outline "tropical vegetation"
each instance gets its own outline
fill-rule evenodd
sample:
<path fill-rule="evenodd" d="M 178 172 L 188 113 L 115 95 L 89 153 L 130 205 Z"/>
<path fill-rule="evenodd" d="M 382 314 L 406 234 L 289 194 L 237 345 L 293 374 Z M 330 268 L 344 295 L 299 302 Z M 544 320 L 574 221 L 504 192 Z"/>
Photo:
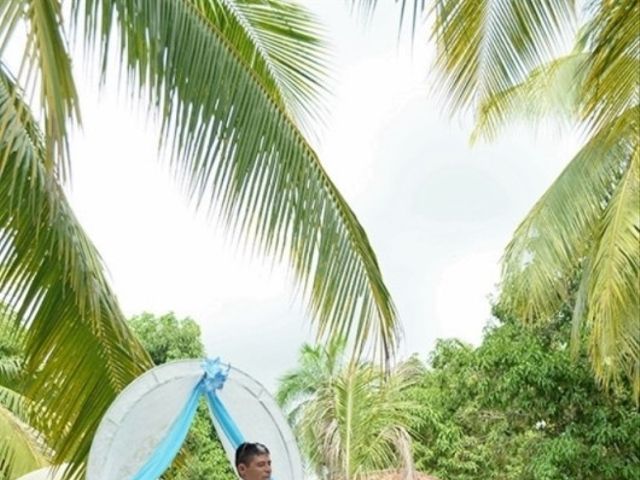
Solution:
<path fill-rule="evenodd" d="M 191 322 L 143 317 L 131 322 L 143 340 L 133 334 L 108 283 L 102 259 L 72 212 L 65 193 L 72 175 L 68 135 L 82 123 L 71 54 L 76 39 L 98 62 L 103 81 L 112 81 L 114 66 L 120 66 L 130 97 L 148 106 L 161 122 L 162 153 L 189 200 L 219 217 L 233 237 L 277 260 L 287 259 L 315 318 L 319 338 L 333 341 L 322 347 L 304 346 L 299 369 L 284 377 L 279 397 L 288 410 L 310 464 L 320 476 L 348 479 L 371 470 L 415 463 L 419 468 L 452 479 L 637 478 L 638 402 L 640 398 L 640 58 L 640 3 L 636 0 L 529 0 L 402 0 L 403 19 L 415 25 L 429 12 L 441 88 L 452 112 L 475 115 L 474 139 L 494 139 L 506 126 L 521 120 L 540 124 L 554 118 L 583 134 L 584 145 L 520 224 L 505 251 L 497 324 L 477 350 L 454 340 L 439 343 L 417 386 L 413 361 L 392 366 L 399 325 L 373 249 L 355 215 L 331 181 L 307 139 L 321 115 L 327 55 L 318 24 L 306 10 L 289 0 L 5 0 L 0 4 L 0 297 L 6 324 L 0 346 L 0 422 L 16 441 L 0 444 L 0 466 L 5 474 L 48 462 L 71 461 L 70 477 L 81 478 L 93 433 L 108 405 L 125 385 L 156 362 L 199 349 Z M 213 432 L 196 428 L 185 452 L 200 450 Z M 351 0 L 368 15 L 377 0 Z M 144 341 L 150 322 L 166 331 Z M 186 343 L 161 343 L 167 330 Z M 385 361 L 375 364 L 361 359 L 366 351 Z M 351 347 L 350 362 L 342 358 L 347 344 Z M 186 475 L 177 464 L 171 476 Z M 413 458 L 405 453 L 413 437 Z"/>
<path fill-rule="evenodd" d="M 623 381 L 614 390 L 604 391 L 593 377 L 589 360 L 584 348 L 577 357 L 571 353 L 571 309 L 564 309 L 552 322 L 523 328 L 521 322 L 498 309 L 497 314 L 501 317 L 488 326 L 482 344 L 475 348 L 456 339 L 440 339 L 429 356 L 426 373 L 412 393 L 412 398 L 421 405 L 419 424 L 415 425 L 414 450 L 417 468 L 442 479 L 453 480 L 491 479 L 502 480 L 567 480 L 571 479 L 632 480 L 640 475 L 640 414 L 634 401 L 631 386 Z"/>
<path fill-rule="evenodd" d="M 456 339 L 440 339 L 424 364 L 414 357 L 406 364 L 411 366 L 410 378 L 400 371 L 387 377 L 367 377 L 369 366 L 350 366 L 341 355 L 340 343 L 325 347 L 304 345 L 301 350 L 297 368 L 281 379 L 278 397 L 288 412 L 306 459 L 320 480 L 375 478 L 379 471 L 399 468 L 404 472 L 413 470 L 448 480 L 573 480 L 577 479 L 632 480 L 640 474 L 640 412 L 635 404 L 630 383 L 622 382 L 613 389 L 604 390 L 593 377 L 585 347 L 576 357 L 571 351 L 571 311 L 568 307 L 558 313 L 553 321 L 540 325 L 526 326 L 496 306 L 496 316 L 487 327 L 482 342 L 477 348 Z M 411 455 L 401 456 L 408 444 Z M 400 437 L 386 432 L 401 432 Z M 392 395 L 381 394 L 388 388 Z"/>
<path fill-rule="evenodd" d="M 152 364 L 146 352 L 129 330 L 98 253 L 74 215 L 65 194 L 72 172 L 68 132 L 82 124 L 71 53 L 78 38 L 91 58 L 97 58 L 103 81 L 111 81 L 118 62 L 130 96 L 147 105 L 163 124 L 159 137 L 170 167 L 194 205 L 216 212 L 234 236 L 277 259 L 287 258 L 304 291 L 321 337 L 350 334 L 356 353 L 369 346 L 385 358 L 392 354 L 397 333 L 396 312 L 363 228 L 326 173 L 304 135 L 322 110 L 319 101 L 325 76 L 325 48 L 316 23 L 306 10 L 287 0 L 142 0 L 5 0 L 0 3 L 0 286 L 4 301 L 16 312 L 16 323 L 27 328 L 24 369 L 30 380 L 27 394 L 35 401 L 30 410 L 33 420 L 48 414 L 50 421 L 40 425 L 55 453 L 55 462 L 70 461 L 77 477 L 81 476 L 93 433 L 102 415 L 120 390 Z"/>
<path fill-rule="evenodd" d="M 288 414 L 288 418 L 296 431 L 299 444 L 311 468 L 319 478 L 330 480 L 346 480 L 362 478 L 365 474 L 394 467 L 412 471 L 413 467 L 410 434 L 412 426 L 418 419 L 414 416 L 420 404 L 407 397 L 407 391 L 418 381 L 421 371 L 419 362 L 413 360 L 400 364 L 389 374 L 376 365 L 369 363 L 354 363 L 346 358 L 346 343 L 341 339 L 324 346 L 303 345 L 300 351 L 298 367 L 281 378 L 276 398 Z"/>
<path fill-rule="evenodd" d="M 500 297 L 504 306 L 525 323 L 551 321 L 557 311 L 573 297 L 574 351 L 579 340 L 587 343 L 596 378 L 607 387 L 624 376 L 632 380 L 636 399 L 640 399 L 640 208 L 640 32 L 640 3 L 636 0 L 561 0 L 539 1 L 488 0 L 416 0 L 401 3 L 403 13 L 411 18 L 414 26 L 428 12 L 437 53 L 436 68 L 440 75 L 439 86 L 452 112 L 474 113 L 476 126 L 473 138 L 494 138 L 507 126 L 521 120 L 536 123 L 554 117 L 582 133 L 585 143 L 524 219 L 505 250 Z M 376 0 L 353 0 L 368 13 L 375 7 Z"/>

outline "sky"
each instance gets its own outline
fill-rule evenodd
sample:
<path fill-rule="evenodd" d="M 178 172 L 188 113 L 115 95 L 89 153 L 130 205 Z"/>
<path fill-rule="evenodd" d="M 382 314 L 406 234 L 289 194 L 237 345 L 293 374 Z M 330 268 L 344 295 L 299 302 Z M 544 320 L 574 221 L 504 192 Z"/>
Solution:
<path fill-rule="evenodd" d="M 366 229 L 399 312 L 403 333 L 400 348 L 401 358 L 416 352 L 425 359 L 438 338 L 456 337 L 478 345 L 490 315 L 490 298 L 499 279 L 499 259 L 514 229 L 580 146 L 576 137 L 553 131 L 553 127 L 536 133 L 520 125 L 509 129 L 495 142 L 470 146 L 471 121 L 450 117 L 442 108 L 442 99 L 433 90 L 433 53 L 422 30 L 418 30 L 413 50 L 407 38 L 398 41 L 398 13 L 389 2 L 382 2 L 372 22 L 366 26 L 348 11 L 345 0 L 305 0 L 305 4 L 320 18 L 331 42 L 333 80 L 327 125 L 318 129 L 313 142 L 326 169 Z M 93 72 L 76 64 L 84 127 L 72 137 L 73 179 L 68 192 L 74 210 L 105 261 L 109 278 L 127 317 L 146 311 L 161 314 L 171 311 L 197 320 L 209 356 L 218 356 L 255 377 L 273 391 L 279 377 L 294 366 L 301 343 L 314 340 L 313 324 L 294 288 L 286 266 L 273 266 L 269 258 L 248 258 L 231 243 L 222 226 L 194 211 L 157 155 L 158 128 L 140 105 L 132 104 L 113 78 L 100 90 Z"/>

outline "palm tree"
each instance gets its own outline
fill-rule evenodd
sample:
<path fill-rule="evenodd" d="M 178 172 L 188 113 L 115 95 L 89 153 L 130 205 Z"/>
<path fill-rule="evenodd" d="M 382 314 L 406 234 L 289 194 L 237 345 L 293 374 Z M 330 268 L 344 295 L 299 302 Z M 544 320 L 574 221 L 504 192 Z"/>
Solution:
<path fill-rule="evenodd" d="M 281 378 L 276 400 L 289 412 L 289 420 L 294 427 L 305 457 L 319 478 L 330 480 L 346 480 L 357 479 L 369 473 L 394 467 L 400 467 L 409 472 L 413 472 L 413 465 L 409 425 L 414 424 L 417 407 L 406 395 L 407 389 L 418 380 L 422 365 L 415 359 L 400 365 L 386 375 L 380 368 L 368 363 L 345 362 L 345 342 L 338 340 L 329 343 L 326 347 L 305 345 L 301 349 L 298 368 Z"/>
<path fill-rule="evenodd" d="M 551 116 L 562 118 L 585 135 L 585 144 L 523 220 L 507 247 L 503 260 L 501 304 L 527 323 L 550 320 L 567 301 L 574 305 L 574 349 L 582 338 L 586 339 L 596 377 L 606 386 L 626 375 L 634 387 L 636 398 L 640 399 L 640 174 L 640 4 L 635 0 L 521 0 L 433 0 L 431 9 L 441 89 L 446 93 L 452 111 L 473 110 L 477 120 L 473 138 L 493 138 L 504 125 L 520 118 L 536 122 Z M 414 0 L 412 12 L 415 23 L 428 4 L 423 0 Z M 363 8 L 375 6 L 374 0 L 356 0 Z M 576 44 L 570 53 L 563 52 L 563 44 Z M 576 5 L 582 3 L 584 8 L 578 12 Z"/>
<path fill-rule="evenodd" d="M 171 159 L 170 166 L 194 203 L 219 213 L 231 231 L 278 260 L 286 256 L 305 294 L 322 338 L 350 333 L 357 354 L 369 348 L 387 357 L 392 356 L 397 333 L 396 313 L 373 251 L 355 215 L 330 180 L 303 133 L 318 114 L 317 99 L 323 88 L 326 54 L 315 22 L 305 10 L 283 0 L 11 0 L 1 1 L 0 12 L 0 293 L 16 314 L 17 322 L 27 327 L 25 370 L 31 381 L 26 395 L 34 399 L 33 419 L 47 416 L 43 431 L 56 455 L 55 462 L 71 461 L 74 475 L 80 476 L 97 423 L 117 393 L 151 364 L 149 357 L 127 328 L 120 307 L 107 281 L 102 260 L 72 212 L 64 192 L 72 171 L 67 139 L 70 126 L 80 123 L 79 105 L 69 52 L 67 31 L 74 28 L 87 49 L 98 52 L 103 77 L 109 77 L 108 58 L 118 58 L 132 96 L 146 103 L 162 120 L 163 147 Z M 10 65 L 9 51 L 24 49 L 19 66 Z M 70 12 L 71 26 L 62 17 Z"/>

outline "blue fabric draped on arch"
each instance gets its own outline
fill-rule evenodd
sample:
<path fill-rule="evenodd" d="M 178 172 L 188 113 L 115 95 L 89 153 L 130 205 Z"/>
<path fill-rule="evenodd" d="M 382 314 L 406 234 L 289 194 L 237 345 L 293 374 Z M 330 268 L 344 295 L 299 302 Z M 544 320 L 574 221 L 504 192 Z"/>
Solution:
<path fill-rule="evenodd" d="M 194 388 L 179 416 L 173 423 L 166 436 L 154 451 L 152 455 L 131 480 L 156 480 L 169 468 L 184 442 L 195 415 L 201 396 L 205 397 L 211 414 L 220 426 L 231 445 L 236 448 L 244 441 L 244 437 L 216 393 L 218 390 L 222 389 L 227 378 L 229 369 L 224 367 L 219 358 L 214 359 L 207 359 L 202 363 L 203 375 L 201 379 Z"/>

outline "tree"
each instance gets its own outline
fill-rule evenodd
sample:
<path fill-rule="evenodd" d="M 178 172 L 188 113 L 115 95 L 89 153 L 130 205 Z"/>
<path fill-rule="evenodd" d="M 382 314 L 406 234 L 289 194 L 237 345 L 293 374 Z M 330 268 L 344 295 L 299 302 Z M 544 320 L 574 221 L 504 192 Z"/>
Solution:
<path fill-rule="evenodd" d="M 163 480 L 236 480 L 235 476 L 213 426 L 206 406 L 203 401 L 198 409 L 191 429 L 177 460 L 168 472 L 163 475 Z M 183 359 L 204 358 L 205 352 L 198 324 L 191 318 L 177 318 L 173 313 L 157 316 L 146 312 L 130 319 L 128 323 L 157 366 L 169 361 Z"/>
<path fill-rule="evenodd" d="M 572 0 L 528 1 L 498 0 L 416 0 L 402 3 L 402 10 L 411 2 L 414 26 L 428 4 L 433 14 L 433 36 L 437 50 L 436 66 L 441 74 L 440 85 L 453 112 L 472 110 L 476 116 L 475 137 L 493 138 L 506 125 L 522 117 L 534 123 L 550 116 L 561 117 L 587 137 L 582 148 L 523 220 L 506 249 L 503 261 L 501 301 L 516 317 L 527 323 L 550 321 L 571 296 L 576 278 L 580 282 L 574 306 L 574 346 L 581 337 L 587 342 L 596 377 L 607 386 L 625 375 L 633 381 L 636 399 L 640 399 L 640 173 L 640 4 L 637 0 L 591 0 L 579 3 Z M 375 5 L 375 0 L 353 0 L 369 12 Z M 575 38 L 575 48 L 567 55 L 561 47 Z M 583 328 L 589 335 L 578 335 Z"/>
<path fill-rule="evenodd" d="M 191 318 L 177 318 L 174 313 L 170 313 L 158 316 L 146 312 L 128 319 L 128 324 L 149 354 L 155 366 L 160 365 L 172 360 L 201 358 L 205 357 L 205 349 L 201 339 L 201 333 L 199 325 Z"/>
<path fill-rule="evenodd" d="M 587 356 L 583 353 L 576 362 L 570 354 L 570 311 L 565 311 L 549 324 L 524 328 L 519 321 L 509 318 L 489 328 L 481 345 L 476 349 L 457 340 L 440 340 L 430 357 L 429 369 L 413 392 L 414 400 L 421 404 L 421 423 L 415 427 L 415 458 L 417 466 L 449 480 L 468 480 L 480 478 L 503 480 L 553 480 L 573 479 L 630 480 L 638 477 L 640 444 L 637 433 L 640 428 L 640 414 L 634 404 L 629 384 L 608 392 L 601 389 L 592 377 Z"/>
<path fill-rule="evenodd" d="M 355 215 L 331 181 L 302 132 L 319 113 L 315 100 L 324 87 L 325 51 L 315 22 L 305 10 L 286 0 L 68 0 L 6 0 L 0 3 L 0 209 L 0 290 L 17 315 L 15 320 L 28 328 L 24 368 L 33 379 L 29 393 L 38 402 L 34 416 L 51 415 L 45 433 L 55 451 L 57 462 L 69 460 L 80 477 L 94 430 L 117 393 L 152 363 L 126 326 L 120 307 L 107 281 L 102 260 L 72 212 L 64 192 L 72 171 L 67 142 L 70 125 L 80 124 L 80 112 L 69 49 L 67 31 L 74 27 L 88 49 L 99 53 L 103 78 L 111 77 L 108 58 L 118 58 L 132 97 L 147 103 L 163 122 L 161 136 L 172 170 L 196 205 L 218 212 L 233 234 L 243 236 L 249 244 L 278 259 L 287 256 L 296 278 L 300 281 L 322 338 L 350 332 L 358 354 L 368 345 L 386 357 L 392 356 L 397 333 L 396 314 L 373 251 Z M 23 48 L 21 66 L 11 67 L 6 51 Z M 70 11 L 71 27 L 63 17 Z"/>
<path fill-rule="evenodd" d="M 288 373 L 281 379 L 276 399 L 289 413 L 289 420 L 294 427 L 303 452 L 309 464 L 320 478 L 330 480 L 348 480 L 360 478 L 364 474 L 384 469 L 401 466 L 412 469 L 411 446 L 408 429 L 417 405 L 406 398 L 405 392 L 417 378 L 416 362 L 411 361 L 396 367 L 388 377 L 378 368 L 371 364 L 347 362 L 344 357 L 346 344 L 342 341 L 333 341 L 327 347 L 304 345 L 301 349 L 298 368 Z"/>

